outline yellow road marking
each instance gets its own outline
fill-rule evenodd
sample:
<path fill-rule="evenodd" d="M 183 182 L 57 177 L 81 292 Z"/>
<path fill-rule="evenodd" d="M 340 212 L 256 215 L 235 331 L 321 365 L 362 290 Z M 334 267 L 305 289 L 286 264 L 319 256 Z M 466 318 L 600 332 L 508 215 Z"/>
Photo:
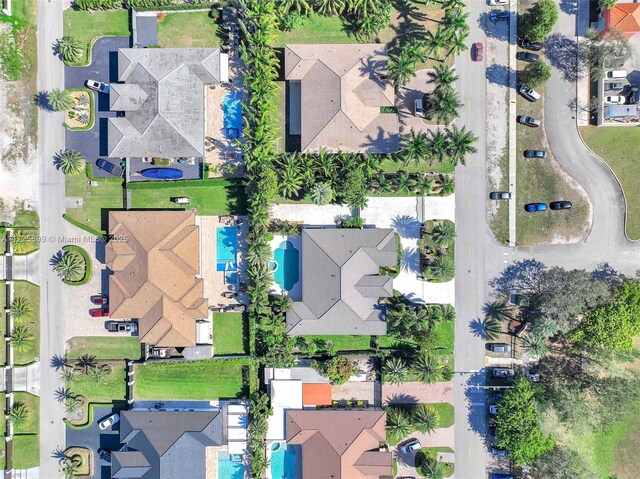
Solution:
<path fill-rule="evenodd" d="M 471 248 L 469 244 L 468 249 L 468 257 L 471 257 Z"/>
<path fill-rule="evenodd" d="M 471 446 L 469 446 L 468 451 L 468 456 L 470 460 L 472 456 L 472 450 Z"/>

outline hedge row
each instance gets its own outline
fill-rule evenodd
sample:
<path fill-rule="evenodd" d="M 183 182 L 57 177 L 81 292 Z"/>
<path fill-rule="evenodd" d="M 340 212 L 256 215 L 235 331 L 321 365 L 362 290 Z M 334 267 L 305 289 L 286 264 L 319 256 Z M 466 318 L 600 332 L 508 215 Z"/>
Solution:
<path fill-rule="evenodd" d="M 85 262 L 85 272 L 84 276 L 81 280 L 77 281 L 63 280 L 64 283 L 71 286 L 78 286 L 86 284 L 91 279 L 92 275 L 92 263 L 91 259 L 86 251 L 82 248 L 76 245 L 66 245 L 61 249 L 65 252 L 73 253 L 78 255 L 82 257 Z"/>

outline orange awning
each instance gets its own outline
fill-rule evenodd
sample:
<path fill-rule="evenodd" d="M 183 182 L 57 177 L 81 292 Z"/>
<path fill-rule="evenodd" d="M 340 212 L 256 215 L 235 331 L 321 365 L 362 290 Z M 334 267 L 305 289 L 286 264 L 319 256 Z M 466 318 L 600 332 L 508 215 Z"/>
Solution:
<path fill-rule="evenodd" d="M 303 405 L 307 406 L 312 405 L 332 405 L 332 389 L 331 384 L 305 384 L 302 385 L 302 393 Z"/>

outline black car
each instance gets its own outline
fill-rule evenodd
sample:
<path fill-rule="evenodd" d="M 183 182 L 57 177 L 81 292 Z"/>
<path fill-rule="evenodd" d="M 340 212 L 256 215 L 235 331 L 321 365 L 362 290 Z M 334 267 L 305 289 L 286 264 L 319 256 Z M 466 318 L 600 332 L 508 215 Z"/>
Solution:
<path fill-rule="evenodd" d="M 493 22 L 501 21 L 505 21 L 509 19 L 510 17 L 510 12 L 506 10 L 495 10 L 491 12 L 490 13 L 490 20 Z"/>
<path fill-rule="evenodd" d="M 605 81 L 604 86 L 604 90 L 608 92 L 611 91 L 618 91 L 623 89 L 625 85 L 621 82 L 612 82 L 606 83 Z"/>
<path fill-rule="evenodd" d="M 529 158 L 546 158 L 547 154 L 545 150 L 525 150 L 524 153 L 524 157 Z"/>
<path fill-rule="evenodd" d="M 496 437 L 496 427 L 489 427 L 488 429 L 488 433 L 489 437 L 494 438 Z"/>
<path fill-rule="evenodd" d="M 537 51 L 541 50 L 544 46 L 542 42 L 532 42 L 525 38 L 519 38 L 518 40 L 518 44 L 520 47 L 528 50 Z"/>
<path fill-rule="evenodd" d="M 527 62 L 535 62 L 539 61 L 539 55 L 533 53 L 527 52 L 518 52 L 515 57 L 519 60 Z"/>
<path fill-rule="evenodd" d="M 509 192 L 491 192 L 489 196 L 490 200 L 507 200 L 512 198 L 512 194 Z"/>
<path fill-rule="evenodd" d="M 109 173 L 114 176 L 119 177 L 123 177 L 124 173 L 123 169 L 104 159 L 100 158 L 96 160 L 96 166 L 101 169 Z"/>
<path fill-rule="evenodd" d="M 556 202 L 551 202 L 549 205 L 551 210 L 556 210 L 571 209 L 573 204 L 569 201 L 554 201 Z"/>

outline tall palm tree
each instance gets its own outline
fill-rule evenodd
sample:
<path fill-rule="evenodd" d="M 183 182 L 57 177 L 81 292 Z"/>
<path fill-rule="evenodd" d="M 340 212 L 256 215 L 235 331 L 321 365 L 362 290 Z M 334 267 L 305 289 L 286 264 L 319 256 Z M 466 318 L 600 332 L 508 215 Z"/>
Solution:
<path fill-rule="evenodd" d="M 531 333 L 523 339 L 522 344 L 523 349 L 531 356 L 540 357 L 545 355 L 548 351 L 548 347 L 546 338 L 539 334 L 535 334 Z"/>
<path fill-rule="evenodd" d="M 426 31 L 425 42 L 425 47 L 427 50 L 426 58 L 433 58 L 439 61 L 442 57 L 442 49 L 448 45 L 446 38 L 442 29 L 438 28 L 435 33 L 430 31 Z"/>
<path fill-rule="evenodd" d="M 67 251 L 62 254 L 62 255 L 56 262 L 54 266 L 54 270 L 63 280 L 72 281 L 79 281 L 84 275 L 85 267 L 83 258 L 77 254 Z"/>
<path fill-rule="evenodd" d="M 456 318 L 456 311 L 454 307 L 450 304 L 444 304 L 446 305 L 442 305 L 442 317 L 444 321 L 454 321 Z"/>
<path fill-rule="evenodd" d="M 387 193 L 392 191 L 393 183 L 388 175 L 384 174 L 385 173 L 380 173 L 376 179 L 375 184 L 377 188 L 380 193 Z"/>
<path fill-rule="evenodd" d="M 60 471 L 65 479 L 73 479 L 80 471 L 80 463 L 72 458 L 65 458 L 61 465 Z"/>
<path fill-rule="evenodd" d="M 405 166 L 412 161 L 417 165 L 429 157 L 428 152 L 428 140 L 426 132 L 422 131 L 417 132 L 412 128 L 409 135 L 403 137 L 405 145 L 402 153 L 405 159 Z"/>
<path fill-rule="evenodd" d="M 104 365 L 100 365 L 89 368 L 87 375 L 97 384 L 102 383 L 111 373 L 110 369 Z"/>
<path fill-rule="evenodd" d="M 96 355 L 87 354 L 83 354 L 78 358 L 77 362 L 77 366 L 82 370 L 84 374 L 88 374 L 89 370 L 97 365 Z"/>
<path fill-rule="evenodd" d="M 20 352 L 24 352 L 30 350 L 33 346 L 34 336 L 30 330 L 26 325 L 16 325 L 11 333 L 11 343 L 16 351 Z"/>
<path fill-rule="evenodd" d="M 67 149 L 62 151 L 56 156 L 55 161 L 56 165 L 64 174 L 75 175 L 79 174 L 84 171 L 85 165 L 85 159 L 82 154 L 74 150 Z"/>
<path fill-rule="evenodd" d="M 420 467 L 420 472 L 422 476 L 428 479 L 444 479 L 444 469 L 443 465 L 434 458 L 430 456 L 424 457 L 424 459 Z"/>
<path fill-rule="evenodd" d="M 288 161 L 284 164 L 280 174 L 280 193 L 286 198 L 290 198 L 298 194 L 302 186 L 303 181 L 301 172 L 297 163 Z"/>
<path fill-rule="evenodd" d="M 311 188 L 310 195 L 315 205 L 324 205 L 328 204 L 332 201 L 334 197 L 334 193 L 332 188 L 330 184 L 325 182 L 317 183 Z"/>
<path fill-rule="evenodd" d="M 279 7 L 283 13 L 294 11 L 298 12 L 301 15 L 305 16 L 312 12 L 313 10 L 311 6 L 307 0 L 280 0 Z"/>
<path fill-rule="evenodd" d="M 420 404 L 411 411 L 411 421 L 416 430 L 424 434 L 432 433 L 439 425 L 439 416 L 436 410 L 432 407 L 425 404 Z"/>
<path fill-rule="evenodd" d="M 438 357 L 430 351 L 426 351 L 422 350 L 414 359 L 411 365 L 414 373 L 419 380 L 424 383 L 431 383 L 439 381 L 441 379 L 442 367 Z"/>
<path fill-rule="evenodd" d="M 531 330 L 532 334 L 535 334 L 545 338 L 549 338 L 554 336 L 557 333 L 558 329 L 557 323 L 548 317 L 541 317 L 536 319 Z"/>
<path fill-rule="evenodd" d="M 429 82 L 435 84 L 436 88 L 443 87 L 450 87 L 453 83 L 459 79 L 459 77 L 451 67 L 445 64 L 439 64 L 434 67 L 434 70 L 428 71 L 427 73 L 429 77 Z"/>
<path fill-rule="evenodd" d="M 68 91 L 55 88 L 47 93 L 47 100 L 51 108 L 57 111 L 65 111 L 70 110 L 73 106 L 73 99 Z"/>
<path fill-rule="evenodd" d="M 10 308 L 12 317 L 19 323 L 28 320 L 31 316 L 33 312 L 33 307 L 30 301 L 23 297 L 19 297 L 14 299 L 12 303 Z"/>
<path fill-rule="evenodd" d="M 434 278 L 439 281 L 446 281 L 450 280 L 454 277 L 455 273 L 455 264 L 454 260 L 451 255 L 445 254 L 447 255 L 439 255 L 434 258 L 429 264 L 429 269 Z"/>
<path fill-rule="evenodd" d="M 315 7 L 318 13 L 325 16 L 338 16 L 342 14 L 345 10 L 346 4 L 345 0 L 316 0 Z"/>
<path fill-rule="evenodd" d="M 468 30 L 468 26 L 467 21 L 469 16 L 469 12 L 464 12 L 462 9 L 452 8 L 446 10 L 445 14 L 442 20 L 442 25 L 444 25 L 447 37 L 450 38 L 456 34 L 460 31 Z"/>
<path fill-rule="evenodd" d="M 496 319 L 491 317 L 487 317 L 483 323 L 484 330 L 484 334 L 485 338 L 489 341 L 493 341 L 497 339 L 503 331 L 502 327 L 502 323 Z"/>
<path fill-rule="evenodd" d="M 385 360 L 383 367 L 383 373 L 384 381 L 393 384 L 399 384 L 405 381 L 408 373 L 408 369 L 406 364 L 402 358 L 396 357 L 392 357 Z"/>
<path fill-rule="evenodd" d="M 410 194 L 413 190 L 416 184 L 415 179 L 411 178 L 408 172 L 401 170 L 398 174 L 394 176 L 394 181 L 396 188 L 397 192 L 401 193 Z"/>
<path fill-rule="evenodd" d="M 66 62 L 73 62 L 77 61 L 82 54 L 83 50 L 82 43 L 78 41 L 78 40 L 71 36 L 64 36 L 58 40 L 56 46 L 57 50 L 64 60 Z"/>
<path fill-rule="evenodd" d="M 388 61 L 387 72 L 387 77 L 394 86 L 395 90 L 397 91 L 404 87 L 415 74 L 414 67 L 415 63 L 406 50 L 401 50 L 398 55 L 390 56 Z"/>
<path fill-rule="evenodd" d="M 456 237 L 456 233 L 455 226 L 452 222 L 448 221 L 442 221 L 437 223 L 434 227 L 432 231 L 432 238 L 435 243 L 439 246 L 444 247 L 448 246 L 452 244 Z"/>
<path fill-rule="evenodd" d="M 424 95 L 424 101 L 426 105 L 425 112 L 425 117 L 430 120 L 435 120 L 440 124 L 447 125 L 453 121 L 458 115 L 458 110 L 462 105 L 456 91 L 449 87 L 442 87 Z"/>
<path fill-rule="evenodd" d="M 401 438 L 411 433 L 413 429 L 410 418 L 404 410 L 393 407 L 387 408 L 387 416 L 386 429 L 388 434 Z"/>
<path fill-rule="evenodd" d="M 462 31 L 454 35 L 449 40 L 447 56 L 453 55 L 457 55 L 464 51 L 468 49 L 467 41 L 468 33 L 467 31 Z"/>
<path fill-rule="evenodd" d="M 453 124 L 445 129 L 448 139 L 447 152 L 453 165 L 456 166 L 459 164 L 465 164 L 466 156 L 477 152 L 477 149 L 473 145 L 478 139 L 473 133 L 464 127 L 460 128 L 457 125 Z"/>
<path fill-rule="evenodd" d="M 438 128 L 435 132 L 433 131 L 430 132 L 430 137 L 428 142 L 428 146 L 429 154 L 433 159 L 441 163 L 446 159 L 447 155 L 448 142 L 449 142 L 447 135 L 443 131 Z"/>
<path fill-rule="evenodd" d="M 513 307 L 507 303 L 503 300 L 495 300 L 495 301 L 488 303 L 483 307 L 483 311 L 487 318 L 491 318 L 500 321 L 510 321 L 515 319 Z"/>
<path fill-rule="evenodd" d="M 447 175 L 441 174 L 438 181 L 439 183 L 439 196 L 446 196 L 452 194 L 454 191 L 455 184 L 454 181 L 454 177 L 451 175 Z"/>
<path fill-rule="evenodd" d="M 378 12 L 383 8 L 384 0 L 350 0 L 348 3 L 348 7 L 351 11 L 355 12 L 358 17 L 362 18 L 371 17 L 375 17 Z"/>
<path fill-rule="evenodd" d="M 15 427 L 19 427 L 23 425 L 27 420 L 29 416 L 30 412 L 26 404 L 18 401 L 14 403 L 14 405 L 9 414 L 9 419 L 14 426 Z"/>
<path fill-rule="evenodd" d="M 263 263 L 270 260 L 272 256 L 272 250 L 268 244 L 260 243 L 252 243 L 247 250 L 244 258 L 249 265 L 254 265 L 258 263 Z"/>
<path fill-rule="evenodd" d="M 78 412 L 80 405 L 80 399 L 74 396 L 68 396 L 64 398 L 64 405 L 65 413 L 70 415 L 75 413 Z"/>
<path fill-rule="evenodd" d="M 19 253 L 25 253 L 31 249 L 33 249 L 35 244 L 35 239 L 34 235 L 27 231 L 17 230 L 14 234 L 11 240 L 14 252 Z"/>
<path fill-rule="evenodd" d="M 68 367 L 63 369 L 60 375 L 60 379 L 65 383 L 71 383 L 76 378 L 77 374 L 76 370 L 72 368 Z"/>

